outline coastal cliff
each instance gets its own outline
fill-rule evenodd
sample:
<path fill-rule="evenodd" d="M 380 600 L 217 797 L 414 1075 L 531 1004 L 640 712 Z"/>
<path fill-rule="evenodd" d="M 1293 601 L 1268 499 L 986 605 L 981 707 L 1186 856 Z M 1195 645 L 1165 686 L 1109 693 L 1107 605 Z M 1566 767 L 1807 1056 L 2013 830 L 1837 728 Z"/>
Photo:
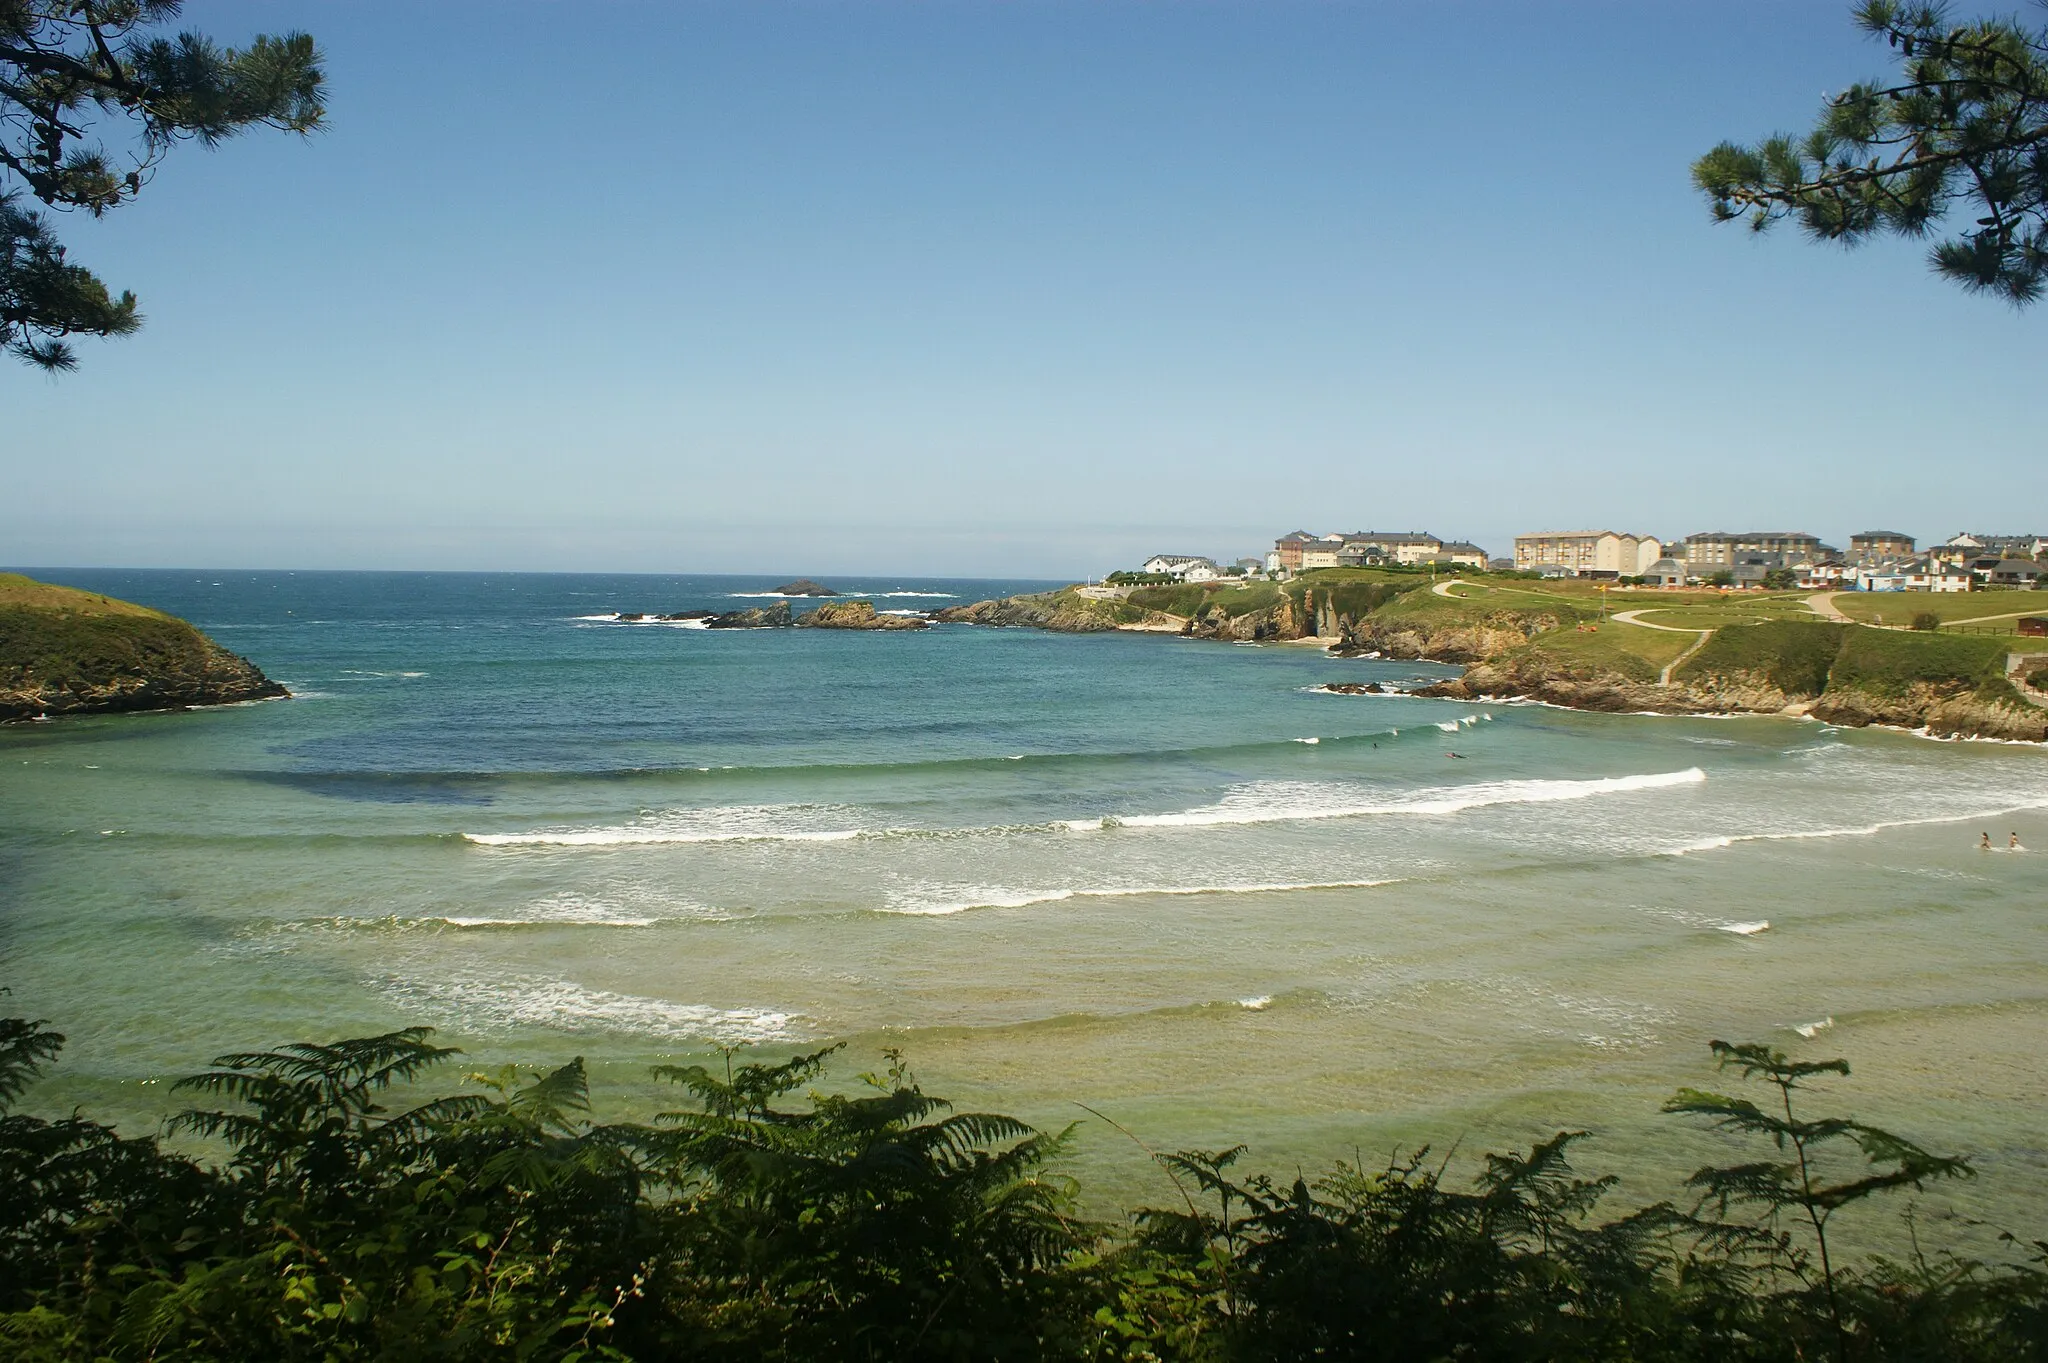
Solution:
<path fill-rule="evenodd" d="M 0 575 L 0 721 L 88 713 L 167 710 L 281 697 L 290 693 L 243 658 L 223 648 L 182 620 L 126 602 L 8 574 Z"/>
<path fill-rule="evenodd" d="M 1684 714 L 1793 714 L 1847 726 L 1880 724 L 1952 736 L 2048 741 L 2048 711 L 2006 678 L 2006 646 L 1998 637 L 1884 629 L 1822 618 L 1796 600 L 1699 594 L 1639 596 L 1636 612 L 1682 622 L 1697 617 L 1700 628 L 1627 622 L 1604 612 L 1591 587 L 1499 581 L 1434 583 L 1412 574 L 1338 570 L 1284 583 L 1219 583 L 1142 587 L 1109 599 L 1072 589 L 949 608 L 933 618 L 950 622 L 1082 632 L 1177 629 L 1185 637 L 1234 642 L 1327 640 L 1333 656 L 1371 655 L 1465 665 L 1465 674 L 1417 693 L 1450 698 L 1523 698 L 1588 711 Z"/>
<path fill-rule="evenodd" d="M 1513 648 L 1474 663 L 1461 678 L 1424 689 L 1423 694 L 1455 698 L 1526 698 L 1578 709 L 1615 712 L 1795 714 L 1853 728 L 1876 724 L 1925 731 L 1934 736 L 2048 741 L 2048 711 L 2029 702 L 2004 676 L 2005 647 L 1998 639 L 1879 629 L 1859 625 L 1782 620 L 1720 628 L 1663 681 L 1651 663 L 1614 654 L 1591 664 L 1536 645 Z"/>

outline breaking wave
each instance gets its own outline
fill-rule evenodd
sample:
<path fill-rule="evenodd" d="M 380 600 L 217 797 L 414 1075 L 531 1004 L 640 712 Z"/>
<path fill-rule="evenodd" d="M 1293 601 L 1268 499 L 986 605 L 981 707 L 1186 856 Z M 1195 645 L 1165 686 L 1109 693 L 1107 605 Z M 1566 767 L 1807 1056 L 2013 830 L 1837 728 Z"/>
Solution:
<path fill-rule="evenodd" d="M 1308 882 L 1268 882 L 1183 886 L 1158 885 L 1029 890 L 988 887 L 925 887 L 893 896 L 884 912 L 921 916 L 945 916 L 978 909 L 1020 908 L 1038 904 L 1077 900 L 1145 897 L 1185 897 L 1236 894 L 1270 894 L 1320 890 L 1376 888 L 1401 882 L 1399 878 Z"/>
<path fill-rule="evenodd" d="M 533 1027 L 573 1033 L 629 1033 L 672 1041 L 731 1044 L 789 1040 L 804 1034 L 796 1014 L 765 1008 L 720 1008 L 587 988 L 565 980 L 537 977 L 458 975 L 439 979 L 392 979 L 381 982 L 382 991 L 407 1008 L 447 1018 L 452 1029 L 486 1033 Z"/>

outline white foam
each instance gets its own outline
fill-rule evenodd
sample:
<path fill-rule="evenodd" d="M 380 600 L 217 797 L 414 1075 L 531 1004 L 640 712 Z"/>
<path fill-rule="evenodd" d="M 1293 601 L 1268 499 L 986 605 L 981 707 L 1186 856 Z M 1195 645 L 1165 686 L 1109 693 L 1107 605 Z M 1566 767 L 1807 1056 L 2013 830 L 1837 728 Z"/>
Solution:
<path fill-rule="evenodd" d="M 1187 897 L 1235 894 L 1270 894 L 1320 890 L 1375 888 L 1402 882 L 1398 879 L 1304 882 L 1268 882 L 1182 886 L 1154 885 L 1032 890 L 989 887 L 925 886 L 893 897 L 885 912 L 919 916 L 947 916 L 972 910 L 1022 907 L 1082 899 L 1104 899 L 1150 897 Z"/>
<path fill-rule="evenodd" d="M 1359 801 L 1356 787 L 1323 783 L 1259 782 L 1237 789 L 1216 805 L 1176 813 L 1105 816 L 1098 820 L 1072 820 L 1066 826 L 1076 832 L 1122 827 L 1161 827 L 1248 824 L 1383 815 L 1446 815 L 1494 805 L 1546 803 L 1685 786 L 1705 782 L 1705 772 L 1695 767 L 1683 771 L 1580 780 L 1540 779 L 1493 782 L 1426 789 L 1392 799 Z"/>
<path fill-rule="evenodd" d="M 1460 729 L 1461 725 L 1459 721 L 1436 722 L 1435 727 L 1444 732 L 1455 733 Z"/>
<path fill-rule="evenodd" d="M 1751 921 L 1716 924 L 1719 930 L 1742 936 L 1752 936 L 1768 930 L 1771 925 L 1768 920 Z"/>
<path fill-rule="evenodd" d="M 1805 1039 L 1811 1039 L 1820 1032 L 1831 1029 L 1835 1024 L 1831 1015 L 1818 1021 L 1793 1026 L 1792 1030 Z"/>
<path fill-rule="evenodd" d="M 491 1032 L 531 1026 L 571 1032 L 626 1032 L 668 1040 L 730 1044 L 787 1040 L 801 1034 L 798 1015 L 768 1008 L 720 1008 L 587 988 L 570 981 L 540 977 L 460 975 L 427 979 L 385 980 L 384 989 L 407 1006 L 453 1016 L 456 1029 Z"/>
<path fill-rule="evenodd" d="M 1272 997 L 1268 995 L 1243 998 L 1235 1001 L 1238 1006 L 1248 1011 L 1261 1011 L 1269 1007 L 1273 1001 Z"/>
<path fill-rule="evenodd" d="M 859 811 L 843 806 L 736 806 L 694 810 L 672 810 L 648 814 L 626 824 L 586 828 L 562 828 L 500 833 L 463 833 L 464 840 L 485 847 L 556 846 L 565 847 L 596 847 L 756 841 L 837 842 L 864 836 L 858 824 Z M 818 827 L 814 825 L 828 821 L 855 827 Z"/>
<path fill-rule="evenodd" d="M 1827 839 L 1842 837 L 1869 837 L 1894 829 L 1982 821 L 2013 814 L 2048 808 L 2048 799 L 1958 814 L 1875 822 L 1868 825 L 1729 835 L 1707 838 L 1662 852 L 1657 855 L 1680 856 L 1694 853 L 1726 849 L 1738 843 Z"/>
<path fill-rule="evenodd" d="M 1297 743 L 1308 745 L 1319 745 L 1321 741 L 1319 737 L 1308 737 L 1291 740 Z"/>

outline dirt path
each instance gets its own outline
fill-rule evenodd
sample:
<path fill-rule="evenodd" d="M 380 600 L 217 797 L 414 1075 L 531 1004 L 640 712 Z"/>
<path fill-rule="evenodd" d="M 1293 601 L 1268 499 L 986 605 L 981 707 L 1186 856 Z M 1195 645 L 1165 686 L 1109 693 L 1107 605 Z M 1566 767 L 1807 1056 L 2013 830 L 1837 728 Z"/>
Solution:
<path fill-rule="evenodd" d="M 1840 623 L 1855 623 L 1851 619 L 1839 610 L 1833 603 L 1836 592 L 1824 592 L 1809 596 L 1803 601 L 1808 609 L 1828 620 Z"/>
<path fill-rule="evenodd" d="M 1700 650 L 1715 631 L 1711 629 L 1694 629 L 1658 624 L 1639 618 L 1643 610 L 1657 608 L 1645 607 L 1615 613 L 1611 618 L 1617 622 L 1667 632 L 1696 634 L 1697 638 L 1675 658 L 1661 670 L 1658 681 L 1659 685 L 1670 685 L 1673 670 Z"/>
<path fill-rule="evenodd" d="M 1472 585 L 1456 578 L 1440 583 L 1434 584 L 1432 588 L 1433 593 L 1441 597 L 1455 600 L 1463 598 L 1454 595 L 1449 589 L 1455 586 Z"/>
<path fill-rule="evenodd" d="M 2036 653 L 2008 653 L 2006 675 L 2016 691 L 2026 700 L 2038 707 L 2048 708 L 2048 694 L 2031 686 L 2022 675 L 2022 670 L 2028 662 L 2037 660 L 2043 655 Z"/>

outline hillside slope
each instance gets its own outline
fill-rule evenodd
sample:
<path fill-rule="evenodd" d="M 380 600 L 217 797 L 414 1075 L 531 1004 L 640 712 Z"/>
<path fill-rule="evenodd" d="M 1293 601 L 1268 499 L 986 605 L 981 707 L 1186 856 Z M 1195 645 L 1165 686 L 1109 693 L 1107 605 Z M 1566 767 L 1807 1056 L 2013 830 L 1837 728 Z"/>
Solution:
<path fill-rule="evenodd" d="M 10 574 L 0 574 L 0 720 L 85 713 L 161 710 L 280 697 L 289 693 L 244 659 L 220 647 L 188 623 L 138 605 Z"/>

